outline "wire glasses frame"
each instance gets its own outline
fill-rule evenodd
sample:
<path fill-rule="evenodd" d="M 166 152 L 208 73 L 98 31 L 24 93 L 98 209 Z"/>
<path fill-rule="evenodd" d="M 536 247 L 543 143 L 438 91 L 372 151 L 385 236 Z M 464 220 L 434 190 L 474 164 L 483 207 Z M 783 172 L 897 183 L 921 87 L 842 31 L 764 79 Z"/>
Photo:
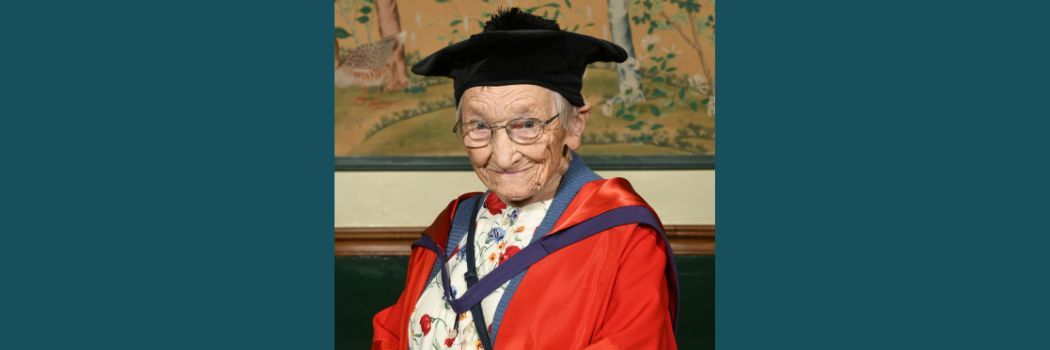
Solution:
<path fill-rule="evenodd" d="M 458 120 L 451 132 L 458 135 L 460 141 L 465 147 L 472 148 L 478 148 L 487 146 L 496 130 L 501 129 L 505 129 L 509 139 L 516 143 L 524 145 L 530 144 L 536 142 L 542 135 L 547 126 L 559 117 L 560 113 L 558 113 L 545 121 L 533 118 L 518 118 L 507 121 L 503 126 L 490 125 L 482 121 L 472 122 L 465 127 L 462 123 L 462 119 Z"/>

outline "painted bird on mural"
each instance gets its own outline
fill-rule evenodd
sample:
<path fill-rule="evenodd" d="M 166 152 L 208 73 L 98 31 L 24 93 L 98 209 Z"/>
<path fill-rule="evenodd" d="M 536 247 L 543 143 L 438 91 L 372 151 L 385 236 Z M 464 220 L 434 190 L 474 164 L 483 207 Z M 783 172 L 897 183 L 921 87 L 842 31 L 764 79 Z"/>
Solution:
<path fill-rule="evenodd" d="M 378 103 L 386 81 L 392 74 L 390 63 L 395 51 L 404 41 L 405 33 L 403 32 L 397 35 L 392 35 L 384 38 L 379 41 L 367 43 L 351 49 L 339 58 L 335 71 L 335 86 L 340 87 L 356 86 L 363 87 L 377 87 L 379 90 L 374 101 L 366 102 L 371 107 Z M 357 98 L 358 102 L 365 102 L 366 98 Z"/>

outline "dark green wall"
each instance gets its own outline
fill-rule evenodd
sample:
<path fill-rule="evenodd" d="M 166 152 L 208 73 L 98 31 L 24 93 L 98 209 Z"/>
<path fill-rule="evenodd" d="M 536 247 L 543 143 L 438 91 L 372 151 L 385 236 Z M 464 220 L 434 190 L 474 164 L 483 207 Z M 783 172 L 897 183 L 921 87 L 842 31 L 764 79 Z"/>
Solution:
<path fill-rule="evenodd" d="M 381 309 L 394 303 L 402 289 L 407 266 L 407 257 L 336 257 L 335 262 L 335 349 L 368 349 L 371 341 L 371 317 Z M 676 258 L 680 278 L 682 301 L 678 340 L 681 349 L 714 349 L 714 257 L 696 256 L 680 256 Z"/>

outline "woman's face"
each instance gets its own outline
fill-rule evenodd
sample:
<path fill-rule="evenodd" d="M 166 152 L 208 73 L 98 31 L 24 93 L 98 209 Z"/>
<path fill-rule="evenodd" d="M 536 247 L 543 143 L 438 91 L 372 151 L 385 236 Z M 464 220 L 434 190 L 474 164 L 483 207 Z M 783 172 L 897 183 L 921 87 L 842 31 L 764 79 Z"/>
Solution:
<path fill-rule="evenodd" d="M 571 155 L 568 150 L 577 150 L 589 107 L 585 105 L 573 126 L 573 130 L 566 131 L 561 117 L 547 125 L 539 139 L 532 143 L 525 145 L 514 142 L 508 136 L 506 129 L 495 130 L 486 146 L 475 148 L 466 148 L 473 167 L 480 180 L 505 202 L 518 206 L 552 198 L 568 165 Z M 518 118 L 533 118 L 544 122 L 558 113 L 550 91 L 540 86 L 522 84 L 518 85 L 474 87 L 466 90 L 461 97 L 461 116 L 464 126 L 473 121 L 481 121 L 493 126 L 504 126 L 507 121 Z"/>

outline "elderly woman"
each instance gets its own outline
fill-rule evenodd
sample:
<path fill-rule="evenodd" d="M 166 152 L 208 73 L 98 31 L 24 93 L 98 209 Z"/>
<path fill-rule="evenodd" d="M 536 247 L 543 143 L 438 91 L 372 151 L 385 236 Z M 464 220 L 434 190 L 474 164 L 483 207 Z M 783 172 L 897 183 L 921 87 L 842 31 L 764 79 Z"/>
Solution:
<path fill-rule="evenodd" d="M 581 98 L 582 76 L 587 64 L 598 61 L 622 62 L 628 57 L 623 49 L 607 41 L 559 30 L 557 23 L 513 9 L 498 12 L 479 35 L 436 52 L 412 67 L 415 74 L 452 77 L 459 117 L 453 132 L 463 145 L 475 171 L 488 192 L 466 194 L 451 202 L 413 246 L 405 288 L 396 303 L 375 315 L 373 349 L 675 349 L 677 286 L 671 251 L 655 213 L 623 178 L 603 179 L 589 169 L 576 153 L 591 109 Z"/>

